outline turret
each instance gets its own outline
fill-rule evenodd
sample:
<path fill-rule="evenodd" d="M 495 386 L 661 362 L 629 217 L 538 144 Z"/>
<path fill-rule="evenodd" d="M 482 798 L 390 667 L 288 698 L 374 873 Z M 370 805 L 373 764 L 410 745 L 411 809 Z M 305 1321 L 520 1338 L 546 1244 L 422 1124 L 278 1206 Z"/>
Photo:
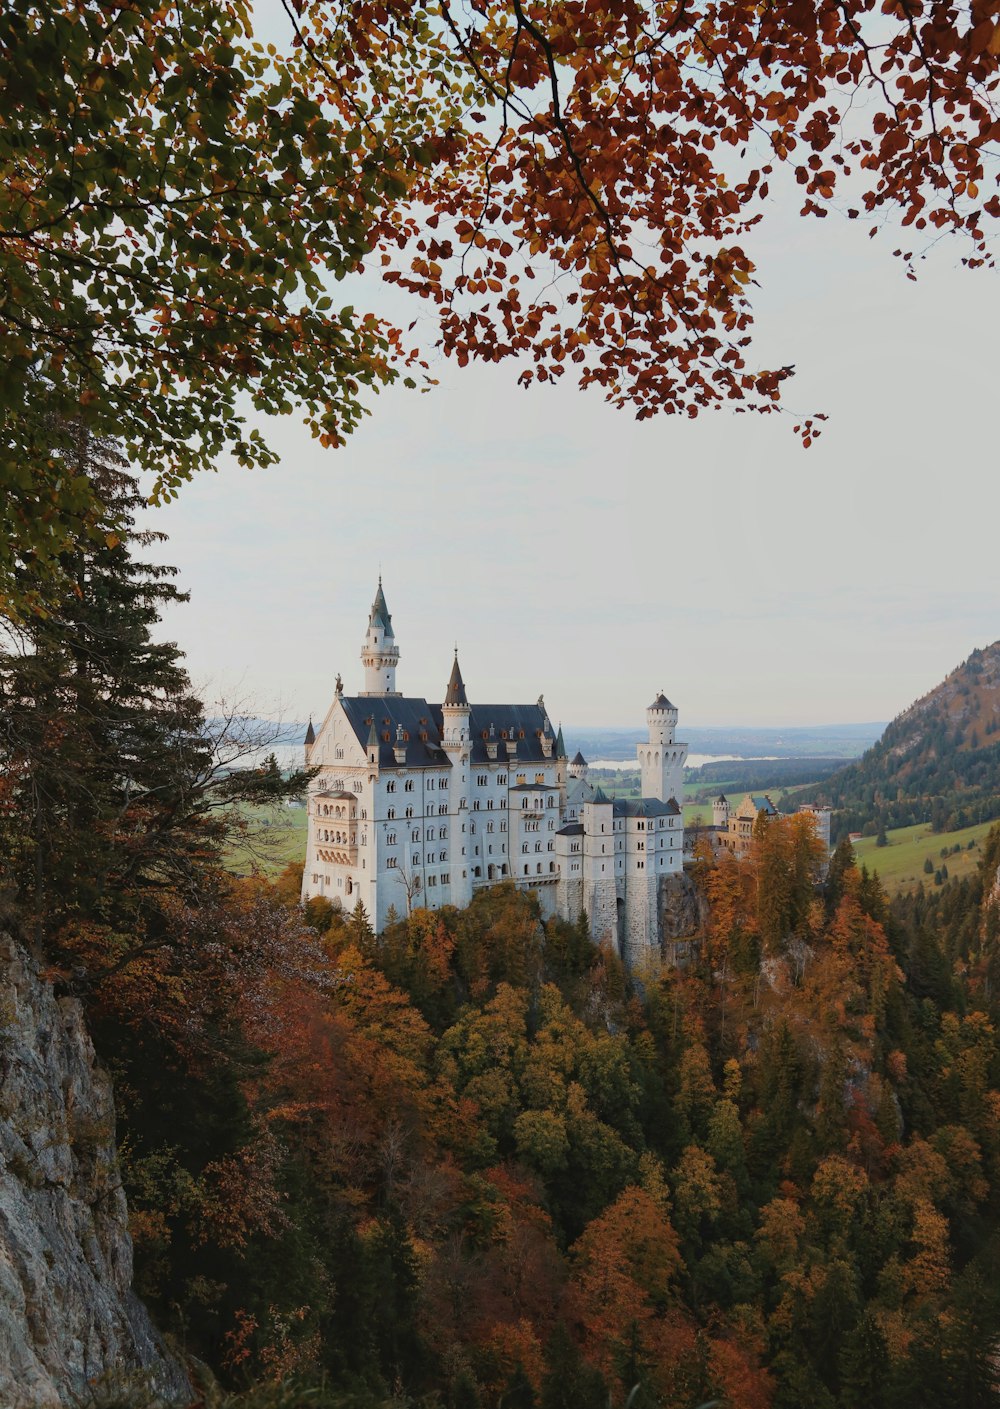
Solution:
<path fill-rule="evenodd" d="M 719 828 L 724 829 L 728 828 L 729 810 L 730 812 L 728 801 L 724 794 L 720 794 L 714 801 L 712 806 L 713 826 Z"/>
<path fill-rule="evenodd" d="M 395 672 L 399 656 L 380 576 L 376 595 L 370 611 L 368 628 L 360 656 L 365 669 L 365 688 L 361 693 L 365 695 L 379 695 L 398 694 L 395 685 Z"/>
<path fill-rule="evenodd" d="M 555 745 L 556 771 L 556 782 L 559 789 L 559 796 L 560 818 L 566 809 L 568 770 L 568 762 L 561 723 L 559 724 Z"/>
<path fill-rule="evenodd" d="M 456 646 L 452 669 L 442 709 L 443 725 L 443 745 L 446 750 L 467 745 L 470 737 L 469 729 L 471 713 L 459 664 Z"/>
<path fill-rule="evenodd" d="M 304 749 L 304 758 L 305 766 L 309 768 L 312 748 L 315 743 L 315 733 L 311 716 L 310 716 L 303 743 Z"/>
<path fill-rule="evenodd" d="M 687 745 L 675 742 L 674 733 L 678 718 L 678 710 L 661 691 L 647 709 L 648 740 L 636 746 L 641 775 L 641 796 L 666 802 L 672 797 L 680 803 L 683 799 L 683 769 L 687 754 Z"/>
<path fill-rule="evenodd" d="M 586 780 L 588 772 L 588 766 L 582 752 L 578 751 L 568 766 L 569 778 L 576 779 Z"/>

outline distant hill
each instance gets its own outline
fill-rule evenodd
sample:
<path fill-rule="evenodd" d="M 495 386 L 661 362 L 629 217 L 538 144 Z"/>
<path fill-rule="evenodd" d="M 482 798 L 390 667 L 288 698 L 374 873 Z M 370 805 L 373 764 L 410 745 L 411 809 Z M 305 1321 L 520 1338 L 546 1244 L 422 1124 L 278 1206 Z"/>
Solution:
<path fill-rule="evenodd" d="M 687 743 L 691 754 L 734 755 L 742 758 L 791 757 L 856 758 L 877 739 L 885 726 L 881 723 L 772 727 L 750 726 L 692 726 L 682 718 L 677 735 Z M 587 728 L 565 724 L 564 733 L 571 756 L 579 748 L 587 758 L 631 760 L 635 758 L 635 745 L 648 737 L 644 728 Z"/>
<path fill-rule="evenodd" d="M 881 825 L 888 829 L 929 821 L 935 831 L 952 831 L 1000 816 L 1000 641 L 975 651 L 938 686 L 917 701 L 888 725 L 880 739 L 857 762 L 847 765 L 823 781 L 809 796 L 832 804 L 839 811 L 834 824 L 836 837 L 855 830 L 873 835 Z"/>

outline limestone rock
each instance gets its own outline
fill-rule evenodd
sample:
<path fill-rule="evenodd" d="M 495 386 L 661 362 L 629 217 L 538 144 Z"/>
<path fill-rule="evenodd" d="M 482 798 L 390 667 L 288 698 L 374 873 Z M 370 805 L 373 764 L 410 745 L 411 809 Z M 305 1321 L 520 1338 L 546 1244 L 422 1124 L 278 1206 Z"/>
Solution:
<path fill-rule="evenodd" d="M 691 937 L 699 931 L 707 921 L 708 908 L 706 899 L 686 873 L 680 872 L 660 877 L 657 897 L 659 930 L 662 942 L 667 945 Z"/>
<path fill-rule="evenodd" d="M 0 935 L 0 1403 L 7 1409 L 50 1409 L 89 1404 L 94 1393 L 114 1385 L 141 1384 L 163 1404 L 188 1404 L 193 1394 L 181 1366 L 168 1354 L 144 1307 L 131 1291 L 132 1257 L 125 1198 L 118 1175 L 112 1090 L 108 1074 L 97 1064 L 77 1000 L 57 998 L 26 951 L 7 935 Z"/>

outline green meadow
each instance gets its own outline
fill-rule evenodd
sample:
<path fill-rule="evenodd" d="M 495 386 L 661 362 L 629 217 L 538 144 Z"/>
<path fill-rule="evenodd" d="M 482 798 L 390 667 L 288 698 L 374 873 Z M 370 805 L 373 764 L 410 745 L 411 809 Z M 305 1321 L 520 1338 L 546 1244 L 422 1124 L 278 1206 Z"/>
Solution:
<path fill-rule="evenodd" d="M 890 893 L 915 889 L 917 883 L 934 886 L 934 871 L 946 865 L 949 878 L 970 876 L 978 866 L 983 840 L 996 822 L 987 822 L 953 832 L 934 833 L 927 822 L 887 832 L 888 846 L 876 847 L 876 837 L 865 837 L 854 843 L 857 859 L 871 870 L 876 870 Z M 934 870 L 928 874 L 923 867 L 929 857 Z M 949 853 L 942 857 L 943 849 Z"/>

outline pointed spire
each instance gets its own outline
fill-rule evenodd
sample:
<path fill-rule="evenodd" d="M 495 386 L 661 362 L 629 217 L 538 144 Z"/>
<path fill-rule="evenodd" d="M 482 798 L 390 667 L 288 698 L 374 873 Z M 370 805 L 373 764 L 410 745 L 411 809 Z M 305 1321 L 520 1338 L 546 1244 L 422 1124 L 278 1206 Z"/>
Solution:
<path fill-rule="evenodd" d="M 374 715 L 371 720 L 367 744 L 368 750 L 375 749 L 377 750 L 379 746 L 379 740 L 375 725 Z"/>
<path fill-rule="evenodd" d="M 606 804 L 610 801 L 602 788 L 598 786 L 591 800 L 595 804 Z"/>
<path fill-rule="evenodd" d="M 382 584 L 381 574 L 379 575 L 377 592 L 371 608 L 369 625 L 379 625 L 388 637 L 394 637 L 391 622 L 391 615 L 388 610 Z"/>
<path fill-rule="evenodd" d="M 315 734 L 313 724 L 312 717 L 310 716 L 308 725 L 304 740 L 304 745 L 308 747 L 315 743 Z"/>
<path fill-rule="evenodd" d="M 458 660 L 457 646 L 456 645 L 453 665 L 444 703 L 448 706 L 467 706 L 468 702 L 464 684 Z"/>
<path fill-rule="evenodd" d="M 565 759 L 567 755 L 563 737 L 562 725 L 560 721 L 556 742 L 556 757 L 559 759 Z"/>

